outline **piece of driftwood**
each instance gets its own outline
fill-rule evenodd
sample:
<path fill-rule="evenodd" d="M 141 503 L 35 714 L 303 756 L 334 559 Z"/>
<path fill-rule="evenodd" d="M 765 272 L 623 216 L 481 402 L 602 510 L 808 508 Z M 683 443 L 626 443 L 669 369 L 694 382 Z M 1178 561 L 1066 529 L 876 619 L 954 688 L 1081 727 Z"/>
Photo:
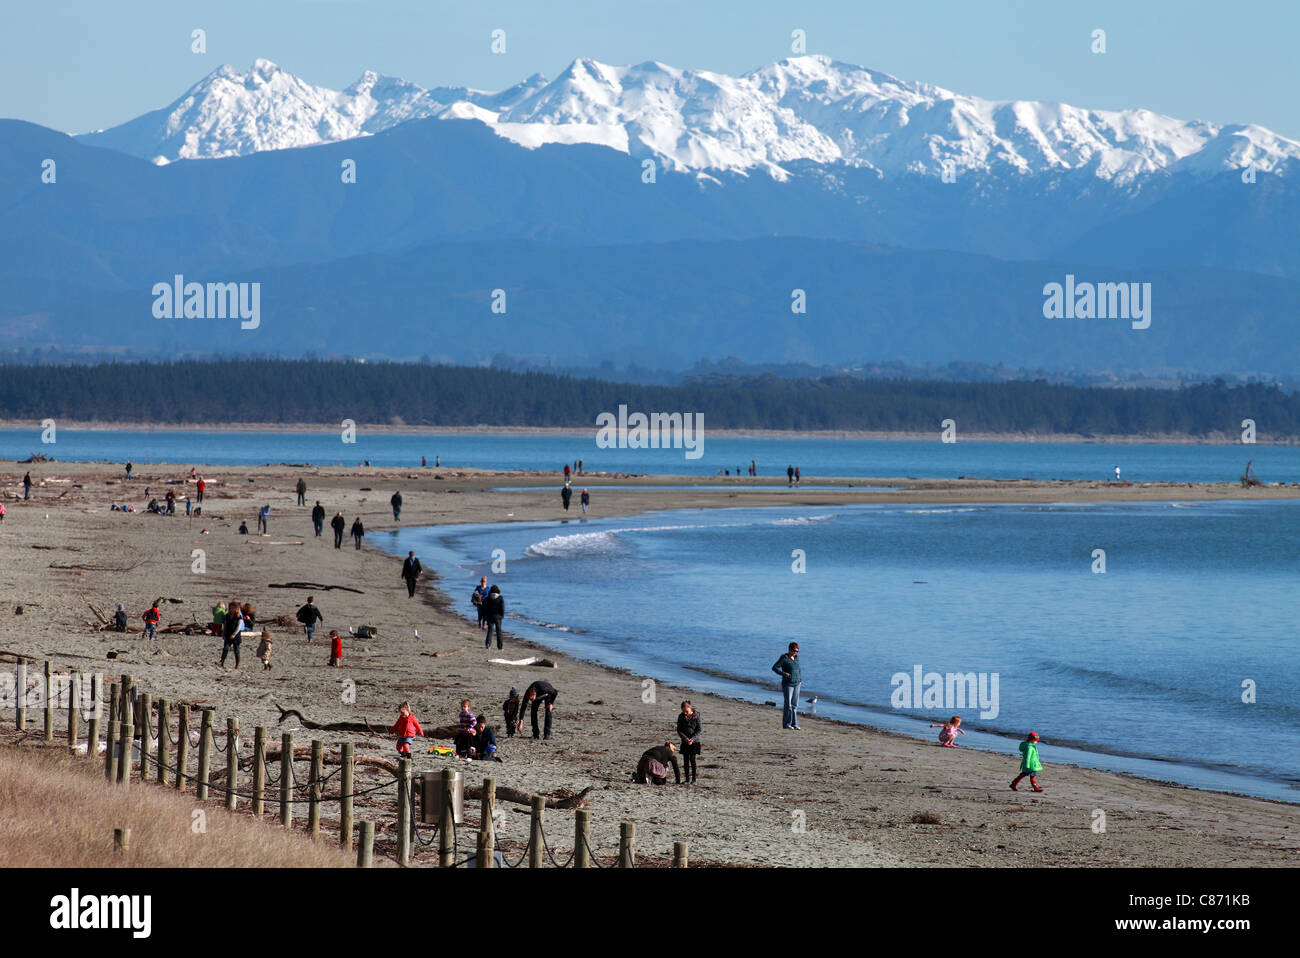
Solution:
<path fill-rule="evenodd" d="M 1248 462 L 1240 481 L 1243 488 L 1261 486 L 1263 485 L 1262 481 L 1257 478 L 1253 473 L 1251 468 L 1253 459 Z"/>
<path fill-rule="evenodd" d="M 338 585 L 330 585 L 306 582 L 288 582 L 281 584 L 270 583 L 266 588 L 275 588 L 311 591 L 330 591 L 337 590 L 360 594 L 364 594 L 364 590 Z"/>
<path fill-rule="evenodd" d="M 516 666 L 528 666 L 544 668 L 558 668 L 557 664 L 553 661 L 545 658 L 531 657 L 518 660 L 508 660 L 501 658 L 494 658 L 489 660 L 489 663 Z"/>
<path fill-rule="evenodd" d="M 590 786 L 575 794 L 569 789 L 561 788 L 548 795 L 543 795 L 546 808 L 565 810 L 585 807 L 587 798 L 594 788 Z M 498 784 L 495 790 L 496 799 L 503 800 L 531 807 L 533 794 Z M 466 786 L 464 790 L 466 797 L 472 800 L 482 800 L 482 788 L 478 786 Z"/>
<path fill-rule="evenodd" d="M 107 626 L 111 624 L 107 618 L 88 600 L 85 600 L 90 609 L 102 625 Z"/>
<path fill-rule="evenodd" d="M 297 709 L 286 709 L 274 704 L 281 714 L 277 724 L 283 724 L 288 718 L 296 718 L 303 728 L 310 730 L 337 731 L 367 733 L 373 735 L 384 735 L 389 733 L 386 726 L 376 729 L 368 721 L 352 722 L 319 723 L 308 719 Z M 423 735 L 427 738 L 453 739 L 459 731 L 458 726 L 444 726 L 435 728 L 426 728 Z"/>

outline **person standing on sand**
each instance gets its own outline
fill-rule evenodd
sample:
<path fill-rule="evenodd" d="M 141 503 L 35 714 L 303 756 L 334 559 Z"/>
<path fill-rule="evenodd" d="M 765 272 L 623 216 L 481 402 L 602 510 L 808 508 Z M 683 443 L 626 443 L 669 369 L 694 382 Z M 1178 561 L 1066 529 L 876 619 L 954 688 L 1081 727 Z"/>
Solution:
<path fill-rule="evenodd" d="M 1121 472 L 1120 467 L 1116 466 L 1115 469 L 1115 481 L 1118 482 L 1120 481 Z"/>
<path fill-rule="evenodd" d="M 297 482 L 296 486 L 297 498 L 297 506 L 305 506 L 305 494 L 307 490 L 307 486 L 304 479 L 300 477 Z"/>
<path fill-rule="evenodd" d="M 571 472 L 570 466 L 567 462 L 564 466 L 563 472 L 566 483 L 570 480 Z"/>
<path fill-rule="evenodd" d="M 1035 792 L 1042 792 L 1043 790 L 1036 781 L 1037 774 L 1041 772 L 1043 767 L 1038 755 L 1037 746 L 1040 738 L 1036 732 L 1030 732 L 1025 740 L 1018 745 L 1022 756 L 1019 773 L 1009 786 L 1013 790 L 1018 790 L 1018 784 L 1027 775 Z"/>
<path fill-rule="evenodd" d="M 127 461 L 125 465 L 125 475 L 126 481 L 130 481 L 133 465 L 131 461 Z"/>
<path fill-rule="evenodd" d="M 235 670 L 240 669 L 240 661 L 242 634 L 245 628 L 241 603 L 232 600 L 228 605 L 222 628 L 223 647 L 219 664 L 224 669 L 228 654 L 233 650 L 235 661 Z"/>
<path fill-rule="evenodd" d="M 160 620 L 160 613 L 157 599 L 152 605 L 150 609 L 145 612 L 142 617 L 145 624 L 144 632 L 145 638 L 152 639 L 156 639 L 156 630 Z"/>
<path fill-rule="evenodd" d="M 794 468 L 792 465 L 788 465 L 787 469 L 788 485 L 793 487 L 794 477 Z"/>
<path fill-rule="evenodd" d="M 342 513 L 338 512 L 335 517 L 331 520 L 331 526 L 335 534 L 334 541 L 334 548 L 337 549 L 341 548 L 341 543 L 343 539 L 344 531 L 346 524 Z"/>
<path fill-rule="evenodd" d="M 471 603 L 476 607 L 478 619 L 478 626 L 481 630 L 486 627 L 485 602 L 489 592 L 486 576 L 483 576 L 472 594 Z"/>
<path fill-rule="evenodd" d="M 572 495 L 572 491 L 568 481 L 566 479 L 566 482 L 562 489 L 561 494 L 563 509 L 568 512 Z"/>
<path fill-rule="evenodd" d="M 30 491 L 33 483 L 29 471 L 24 476 L 23 480 L 24 496 L 24 500 L 28 500 L 30 497 Z"/>
<path fill-rule="evenodd" d="M 402 504 L 402 496 L 400 491 L 395 491 L 390 500 L 393 512 L 394 520 L 400 521 L 400 515 Z"/>
<path fill-rule="evenodd" d="M 505 611 L 504 600 L 498 586 L 493 585 L 489 591 L 481 607 L 484 611 L 485 620 L 487 624 L 485 644 L 485 648 L 490 648 L 493 632 L 495 628 L 498 651 L 503 648 L 501 624 Z"/>
<path fill-rule="evenodd" d="M 399 714 L 396 722 L 390 731 L 398 736 L 397 743 L 397 750 L 399 758 L 412 759 L 411 746 L 414 737 L 419 736 L 423 737 L 424 733 L 420 724 L 413 713 L 409 702 L 402 702 L 399 708 Z"/>
<path fill-rule="evenodd" d="M 316 625 L 323 621 L 323 614 L 314 604 L 314 596 L 309 596 L 305 604 L 297 611 L 296 618 L 304 627 L 307 641 L 312 642 Z"/>
<path fill-rule="evenodd" d="M 582 507 L 583 514 L 587 514 L 590 503 L 590 496 L 588 491 L 585 487 L 582 491 L 580 499 Z"/>
<path fill-rule="evenodd" d="M 405 581 L 408 591 L 408 597 L 414 597 L 417 580 L 422 572 L 421 564 L 412 551 L 408 551 L 408 558 L 404 560 L 401 572 L 401 578 Z"/>
<path fill-rule="evenodd" d="M 794 480 L 796 486 L 800 485 L 801 481 L 801 475 L 799 467 L 795 466 Z"/>
<path fill-rule="evenodd" d="M 351 535 L 354 540 L 355 547 L 358 551 L 361 547 L 361 542 L 364 535 L 364 526 L 359 516 L 355 519 L 351 529 Z"/>
<path fill-rule="evenodd" d="M 319 500 L 317 501 L 312 511 L 311 516 L 314 528 L 315 536 L 319 538 L 322 534 L 325 514 L 325 511 Z"/>
<path fill-rule="evenodd" d="M 801 683 L 801 668 L 798 661 L 799 645 L 795 642 L 791 642 L 788 647 L 788 651 L 779 658 L 771 670 L 781 676 L 781 685 L 783 697 L 783 730 L 798 730 L 797 713 L 799 694 Z"/>
<path fill-rule="evenodd" d="M 680 741 L 680 750 L 685 766 L 686 784 L 694 784 L 697 780 L 697 758 L 701 750 L 700 740 L 702 728 L 700 717 L 690 701 L 683 701 L 677 721 L 677 730 Z"/>
<path fill-rule="evenodd" d="M 503 710 L 507 737 L 514 737 L 516 730 L 516 722 L 520 715 L 521 703 L 520 697 L 516 688 L 512 686 L 509 691 L 507 698 L 503 704 Z"/>
<path fill-rule="evenodd" d="M 199 476 L 196 484 L 197 502 L 201 504 L 203 502 L 206 488 L 206 482 L 202 476 Z"/>
<path fill-rule="evenodd" d="M 330 658 L 329 665 L 332 667 L 340 667 L 343 651 L 342 640 L 340 635 L 337 630 L 331 630 L 329 636 L 331 641 Z"/>
<path fill-rule="evenodd" d="M 524 694 L 516 726 L 516 732 L 522 732 L 523 712 L 531 703 L 532 738 L 539 739 L 538 718 L 538 707 L 545 705 L 544 738 L 551 738 L 554 706 L 558 693 L 555 688 L 545 681 L 539 680 L 529 685 Z"/>
<path fill-rule="evenodd" d="M 272 666 L 270 661 L 273 644 L 269 630 L 263 629 L 257 649 L 257 655 L 263 665 L 263 670 L 270 670 Z"/>

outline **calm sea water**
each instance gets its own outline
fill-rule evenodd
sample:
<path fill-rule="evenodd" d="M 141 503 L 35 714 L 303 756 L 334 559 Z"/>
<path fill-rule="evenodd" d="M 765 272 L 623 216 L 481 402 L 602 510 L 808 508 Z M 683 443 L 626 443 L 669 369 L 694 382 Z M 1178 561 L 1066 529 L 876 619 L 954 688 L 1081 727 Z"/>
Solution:
<path fill-rule="evenodd" d="M 468 618 L 470 592 L 480 573 L 502 586 L 510 610 L 507 627 L 564 652 L 631 669 L 643 676 L 764 702 L 779 698 L 771 666 L 790 639 L 801 642 L 805 699 L 817 695 L 816 713 L 933 737 L 923 722 L 961 713 L 969 731 L 961 744 L 1006 752 L 1008 780 L 1016 769 L 1016 744 L 1030 729 L 1040 732 L 1045 763 L 1066 761 L 1300 802 L 1300 678 L 1293 595 L 1300 566 L 1300 503 L 1217 502 L 1106 505 L 886 506 L 671 511 L 632 518 L 401 530 L 380 542 L 399 554 L 410 548 L 438 568 Z M 918 668 L 925 673 L 972 673 L 997 682 L 996 708 L 900 701 L 899 688 Z M 508 557 L 505 575 L 490 571 L 496 548 Z M 803 550 L 807 572 L 793 572 L 794 550 Z M 640 677 L 629 679 L 628 696 L 641 694 Z M 1105 551 L 1105 572 L 1097 572 L 1097 549 Z"/>
<path fill-rule="evenodd" d="M 382 467 L 416 467 L 425 456 L 431 467 L 437 456 L 444 467 L 539 470 L 558 470 L 582 457 L 586 471 L 715 476 L 725 471 L 745 473 L 751 461 L 757 461 L 759 476 L 783 476 L 788 465 L 798 465 L 805 478 L 844 476 L 1111 479 L 1118 465 L 1124 478 L 1136 481 L 1213 481 L 1238 479 L 1249 459 L 1264 482 L 1300 481 L 1300 446 L 1205 446 L 1195 445 L 959 442 L 917 441 L 705 439 L 702 458 L 686 459 L 683 450 L 598 449 L 594 431 L 581 435 L 509 436 L 369 433 L 362 424 L 352 445 L 343 443 L 339 432 L 319 433 L 82 430 L 58 429 L 54 444 L 42 444 L 40 428 L 0 430 L 0 459 L 23 459 L 37 452 L 60 460 L 150 463 L 254 465 L 279 462 L 355 465 L 365 460 Z"/>

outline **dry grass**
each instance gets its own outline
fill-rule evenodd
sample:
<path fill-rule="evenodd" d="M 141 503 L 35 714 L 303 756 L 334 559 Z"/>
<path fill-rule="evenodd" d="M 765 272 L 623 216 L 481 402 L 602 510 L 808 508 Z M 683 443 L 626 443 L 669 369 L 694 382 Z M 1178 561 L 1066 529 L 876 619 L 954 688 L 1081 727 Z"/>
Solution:
<path fill-rule="evenodd" d="M 355 855 L 340 851 L 334 835 L 325 832 L 318 844 L 300 832 L 287 833 L 277 825 L 258 822 L 245 812 L 230 813 L 214 802 L 198 802 L 192 795 L 134 781 L 125 789 L 105 782 L 102 762 L 91 762 L 51 748 L 0 746 L 0 869 L 19 867 L 347 867 L 355 865 Z M 130 850 L 117 854 L 113 848 L 113 829 L 130 828 Z M 197 808 L 206 813 L 205 831 L 197 834 L 192 828 Z"/>

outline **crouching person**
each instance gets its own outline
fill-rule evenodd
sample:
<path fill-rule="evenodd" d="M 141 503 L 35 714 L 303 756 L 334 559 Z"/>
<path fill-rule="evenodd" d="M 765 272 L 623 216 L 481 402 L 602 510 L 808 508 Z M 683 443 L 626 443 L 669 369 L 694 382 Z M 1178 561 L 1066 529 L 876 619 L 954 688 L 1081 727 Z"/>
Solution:
<path fill-rule="evenodd" d="M 642 754 L 633 777 L 634 783 L 661 785 L 666 784 L 668 765 L 671 764 L 676 780 L 676 784 L 681 784 L 680 769 L 677 758 L 675 745 L 667 741 L 664 745 L 653 747 Z"/>

